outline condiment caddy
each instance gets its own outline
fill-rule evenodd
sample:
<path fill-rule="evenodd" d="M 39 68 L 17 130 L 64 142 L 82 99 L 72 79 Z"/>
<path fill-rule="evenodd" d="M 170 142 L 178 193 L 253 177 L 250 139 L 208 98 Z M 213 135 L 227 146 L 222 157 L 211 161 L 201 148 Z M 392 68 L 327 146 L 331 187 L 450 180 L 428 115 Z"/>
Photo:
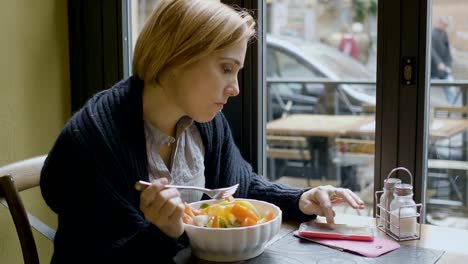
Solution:
<path fill-rule="evenodd" d="M 384 232 L 396 241 L 403 241 L 419 239 L 421 238 L 421 216 L 422 204 L 416 204 L 413 199 L 413 175 L 409 170 L 403 167 L 398 167 L 391 170 L 384 181 L 384 189 L 375 193 L 376 206 L 375 207 L 377 228 Z M 409 175 L 410 183 L 403 183 L 399 178 L 391 178 L 391 176 L 398 171 L 404 171 Z"/>

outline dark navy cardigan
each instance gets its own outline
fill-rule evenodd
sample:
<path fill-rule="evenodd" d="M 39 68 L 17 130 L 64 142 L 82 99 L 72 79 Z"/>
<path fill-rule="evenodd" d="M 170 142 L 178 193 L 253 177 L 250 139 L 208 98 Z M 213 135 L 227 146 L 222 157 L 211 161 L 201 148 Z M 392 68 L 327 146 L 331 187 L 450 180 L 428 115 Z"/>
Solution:
<path fill-rule="evenodd" d="M 129 78 L 97 94 L 67 122 L 49 153 L 42 170 L 40 184 L 43 197 L 50 208 L 58 214 L 58 228 L 54 243 L 54 252 L 52 263 L 92 262 L 109 263 L 166 263 L 188 242 L 185 236 L 176 241 L 168 237 L 155 226 L 146 221 L 139 207 L 139 193 L 133 187 L 138 180 L 148 180 L 147 159 L 143 122 L 142 103 L 142 81 L 135 78 Z M 298 200 L 304 190 L 271 183 L 264 178 L 255 174 L 250 166 L 242 157 L 233 140 L 228 123 L 223 114 L 219 112 L 211 122 L 196 124 L 201 134 L 205 150 L 204 163 L 205 167 L 206 187 L 211 188 L 224 187 L 239 183 L 239 188 L 234 196 L 264 200 L 278 205 L 286 218 L 304 220 L 311 217 L 301 213 L 298 208 Z"/>

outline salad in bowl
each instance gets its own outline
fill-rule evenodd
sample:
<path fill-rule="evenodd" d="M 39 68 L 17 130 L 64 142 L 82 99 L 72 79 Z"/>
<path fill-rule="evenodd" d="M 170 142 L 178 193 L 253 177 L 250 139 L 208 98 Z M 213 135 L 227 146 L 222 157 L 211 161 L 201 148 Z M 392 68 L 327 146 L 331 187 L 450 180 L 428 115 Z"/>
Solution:
<path fill-rule="evenodd" d="M 192 254 L 201 259 L 212 261 L 239 261 L 249 259 L 260 255 L 264 250 L 268 242 L 279 232 L 281 224 L 282 212 L 276 205 L 263 201 L 251 199 L 235 199 L 231 197 L 224 200 L 207 200 L 185 204 L 185 213 L 183 218 L 185 231 L 190 240 Z"/>

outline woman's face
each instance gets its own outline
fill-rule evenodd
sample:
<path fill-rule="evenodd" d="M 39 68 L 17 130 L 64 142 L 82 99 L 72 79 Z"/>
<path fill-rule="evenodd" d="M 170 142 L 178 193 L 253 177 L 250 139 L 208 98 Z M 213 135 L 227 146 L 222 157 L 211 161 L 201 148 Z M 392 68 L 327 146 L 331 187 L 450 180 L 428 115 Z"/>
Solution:
<path fill-rule="evenodd" d="M 247 39 L 232 45 L 227 49 L 212 54 L 196 62 L 181 68 L 174 70 L 171 79 L 171 88 L 167 91 L 183 114 L 188 116 L 198 122 L 207 122 L 213 119 L 219 110 L 223 110 L 223 105 L 227 103 L 229 97 L 239 95 L 239 89 L 237 76 L 239 71 L 243 66 L 247 47 Z"/>

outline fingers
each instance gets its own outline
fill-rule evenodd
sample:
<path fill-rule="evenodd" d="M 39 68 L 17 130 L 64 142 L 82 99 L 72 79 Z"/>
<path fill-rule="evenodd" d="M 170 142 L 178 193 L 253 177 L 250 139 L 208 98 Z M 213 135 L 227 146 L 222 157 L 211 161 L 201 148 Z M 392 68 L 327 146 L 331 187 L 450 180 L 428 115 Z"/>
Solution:
<path fill-rule="evenodd" d="M 181 221 L 184 214 L 184 207 L 183 203 L 178 203 L 177 205 L 172 212 L 168 218 L 169 222 L 172 223 L 179 221 Z"/>
<path fill-rule="evenodd" d="M 169 181 L 165 178 L 161 178 L 152 182 L 152 185 L 146 188 L 145 190 L 141 192 L 140 197 L 140 208 L 143 212 L 143 209 L 149 207 L 157 198 L 157 197 L 165 187 L 165 186 L 168 182 Z"/>
<path fill-rule="evenodd" d="M 159 228 L 164 233 L 170 237 L 177 238 L 183 233 L 184 229 L 182 219 L 184 212 L 184 205 L 179 192 L 177 189 L 171 188 L 166 189 L 165 186 L 169 181 L 165 178 L 161 178 L 152 182 L 152 184 L 143 190 L 140 195 L 140 209 L 143 213 L 146 220 Z"/>
<path fill-rule="evenodd" d="M 364 203 L 355 193 L 348 189 L 340 188 L 336 188 L 336 190 L 334 190 L 335 195 L 336 195 L 343 200 L 341 201 L 347 203 L 351 206 L 356 209 L 361 209 L 364 207 Z"/>
<path fill-rule="evenodd" d="M 339 189 L 335 191 L 338 195 L 342 197 L 346 202 L 354 208 L 357 208 L 358 206 L 357 202 L 355 200 L 350 193 L 351 192 L 347 189 Z"/>
<path fill-rule="evenodd" d="M 322 210 L 323 214 L 326 218 L 327 223 L 334 223 L 335 212 L 332 208 L 332 203 L 330 199 L 329 192 L 325 189 L 319 188 L 317 192 L 317 194 L 320 206 Z"/>
<path fill-rule="evenodd" d="M 180 193 L 175 189 L 164 189 L 160 191 L 148 194 L 143 201 L 143 197 L 140 205 L 140 209 L 145 212 L 146 211 L 150 211 L 153 213 L 164 214 L 168 216 L 172 212 L 165 206 L 169 206 L 169 208 L 173 208 L 172 204 L 176 206 L 182 203 L 180 197 Z"/>
<path fill-rule="evenodd" d="M 363 209 L 365 204 L 364 205 L 364 201 L 362 201 L 362 199 L 355 193 L 351 191 L 350 190 L 350 195 L 353 197 L 356 202 L 357 202 L 358 206 L 359 209 Z"/>
<path fill-rule="evenodd" d="M 336 214 L 332 206 L 343 203 L 347 203 L 354 208 L 359 209 L 364 209 L 364 203 L 355 193 L 348 189 L 344 188 L 337 188 L 332 186 L 326 185 L 328 186 L 321 186 L 312 189 L 304 193 L 301 197 L 299 201 L 299 207 L 302 212 L 308 214 L 314 214 L 322 216 L 325 216 L 328 223 L 334 223 L 334 218 Z"/>
<path fill-rule="evenodd" d="M 173 217 L 174 218 L 178 215 L 180 214 L 181 218 L 183 214 L 184 208 L 184 206 L 180 197 L 173 197 L 165 202 L 162 206 L 158 211 L 160 216 L 163 218 L 169 218 Z M 183 213 L 181 214 L 180 213 L 181 211 Z"/>
<path fill-rule="evenodd" d="M 158 222 L 162 219 L 166 219 L 172 216 L 177 211 L 177 207 L 182 208 L 183 213 L 183 203 L 178 190 L 174 189 L 165 189 L 165 186 L 168 182 L 166 178 L 162 178 L 153 182 L 151 186 L 147 187 L 141 194 L 140 199 L 140 209 L 144 213 L 146 218 L 149 219 L 150 218 Z"/>

